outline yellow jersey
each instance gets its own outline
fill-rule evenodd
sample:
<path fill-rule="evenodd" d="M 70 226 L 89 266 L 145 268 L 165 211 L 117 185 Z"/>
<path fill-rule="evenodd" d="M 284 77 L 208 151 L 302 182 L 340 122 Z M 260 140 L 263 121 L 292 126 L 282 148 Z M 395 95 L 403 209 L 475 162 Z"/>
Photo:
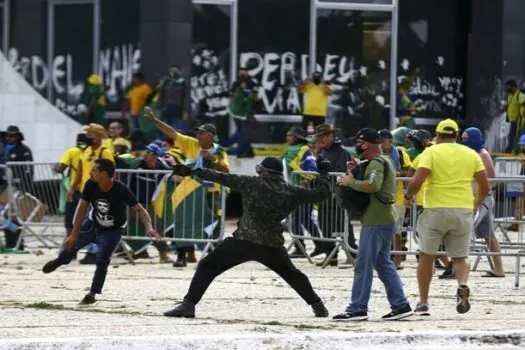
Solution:
<path fill-rule="evenodd" d="M 397 206 L 401 205 L 404 205 L 404 199 L 405 181 L 397 181 L 396 179 L 396 194 L 395 205 Z M 402 159 L 400 159 L 401 167 L 403 171 L 409 170 L 411 166 L 411 162 L 410 157 L 406 151 L 404 147 L 398 146 L 397 145 L 397 149 L 399 150 L 401 158 L 402 156 Z"/>
<path fill-rule="evenodd" d="M 70 179 L 70 186 L 74 183 L 80 160 L 80 157 L 83 151 L 80 147 L 75 146 L 68 149 L 64 152 L 59 161 L 60 164 L 67 166 L 68 170 L 68 176 Z"/>
<path fill-rule="evenodd" d="M 332 86 L 325 84 L 315 84 L 312 82 L 308 82 L 300 89 L 300 93 L 305 94 L 304 101 L 303 115 L 322 117 L 326 117 L 328 110 L 328 96 L 332 94 Z M 328 94 L 326 90 L 326 88 L 328 88 Z"/>
<path fill-rule="evenodd" d="M 476 173 L 485 170 L 484 166 L 480 156 L 473 150 L 463 145 L 455 143 L 440 143 L 426 149 L 419 157 L 417 168 L 425 168 L 431 171 L 427 179 L 427 184 L 424 194 L 424 208 L 456 208 L 473 209 L 474 197 L 472 187 L 472 181 Z"/>
<path fill-rule="evenodd" d="M 148 97 L 153 91 L 151 87 L 145 83 L 140 85 L 131 87 L 127 95 L 128 100 L 129 98 L 130 109 L 130 113 L 134 116 L 138 116 L 144 107 Z"/>
<path fill-rule="evenodd" d="M 82 163 L 82 176 L 79 189 L 82 192 L 84 188 L 85 184 L 90 178 L 90 173 L 92 168 L 95 161 L 102 158 L 108 159 L 115 163 L 114 155 L 111 149 L 104 146 L 100 146 L 94 151 L 90 145 L 84 150 L 80 156 L 80 160 Z"/>
<path fill-rule="evenodd" d="M 525 104 L 525 94 L 518 89 L 515 94 L 508 96 L 507 101 L 507 114 L 509 121 L 514 122 L 518 120 L 518 117 L 525 117 L 525 107 L 522 105 Z"/>

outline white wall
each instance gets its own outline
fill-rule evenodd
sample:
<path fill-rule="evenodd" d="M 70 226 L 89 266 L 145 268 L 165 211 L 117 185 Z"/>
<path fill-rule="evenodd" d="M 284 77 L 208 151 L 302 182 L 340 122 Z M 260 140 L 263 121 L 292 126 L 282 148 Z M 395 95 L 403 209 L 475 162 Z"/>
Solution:
<path fill-rule="evenodd" d="M 52 105 L 26 82 L 23 77 L 16 72 L 0 51 L 0 130 L 4 130 L 10 125 L 15 125 L 19 127 L 25 138 L 25 142 L 32 150 L 34 160 L 38 162 L 57 162 L 64 150 L 74 145 L 77 133 L 80 131 L 81 125 L 59 110 Z"/>

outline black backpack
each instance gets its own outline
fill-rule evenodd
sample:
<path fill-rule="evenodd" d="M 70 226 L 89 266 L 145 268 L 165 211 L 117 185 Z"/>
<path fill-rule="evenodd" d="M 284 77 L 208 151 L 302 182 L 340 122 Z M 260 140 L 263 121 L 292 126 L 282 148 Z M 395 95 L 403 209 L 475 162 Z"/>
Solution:
<path fill-rule="evenodd" d="M 358 191 L 345 186 L 335 186 L 335 197 L 339 206 L 340 206 L 344 209 L 357 214 L 361 217 L 366 211 L 370 203 L 370 194 Z M 366 168 L 367 168 L 371 161 L 364 161 L 355 167 L 351 172 L 353 176 L 356 180 L 364 180 Z M 388 176 L 389 168 L 387 163 L 382 157 L 377 157 L 373 159 L 383 164 L 384 170 L 384 180 Z M 378 197 L 376 193 L 372 194 L 383 204 L 393 204 L 393 201 L 385 201 Z"/>

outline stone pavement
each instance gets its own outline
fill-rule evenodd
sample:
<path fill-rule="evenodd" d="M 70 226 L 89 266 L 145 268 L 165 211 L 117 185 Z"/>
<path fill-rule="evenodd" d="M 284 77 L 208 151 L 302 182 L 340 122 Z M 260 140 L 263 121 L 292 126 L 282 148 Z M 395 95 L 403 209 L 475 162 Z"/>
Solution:
<path fill-rule="evenodd" d="M 196 319 L 174 319 L 163 317 L 162 313 L 171 307 L 184 296 L 194 270 L 194 265 L 184 269 L 177 269 L 168 264 L 158 264 L 156 256 L 149 260 L 139 260 L 134 266 L 121 259 L 114 259 L 110 268 L 104 291 L 97 304 L 89 308 L 80 309 L 75 306 L 88 289 L 95 266 L 84 266 L 74 262 L 46 276 L 40 271 L 44 263 L 56 256 L 56 250 L 35 250 L 29 255 L 0 255 L 0 305 L 1 309 L 0 338 L 58 338 L 65 337 L 235 334 L 283 334 L 313 332 L 362 332 L 479 331 L 513 330 L 525 328 L 525 304 L 524 289 L 515 289 L 512 274 L 515 262 L 514 258 L 503 258 L 509 275 L 503 279 L 481 278 L 482 270 L 489 268 L 487 262 L 482 262 L 478 272 L 473 272 L 470 282 L 472 297 L 472 310 L 463 316 L 455 312 L 455 281 L 434 279 L 431 291 L 431 316 L 427 318 L 413 317 L 401 322 L 383 322 L 380 317 L 389 311 L 383 286 L 375 277 L 370 302 L 369 321 L 357 323 L 337 323 L 329 319 L 314 318 L 310 309 L 283 280 L 261 265 L 250 263 L 236 267 L 216 279 L 198 306 Z M 316 290 L 324 300 L 332 315 L 343 311 L 349 300 L 353 270 L 330 267 L 324 270 L 308 263 L 305 259 L 297 259 L 296 264 L 311 280 Z M 414 305 L 417 297 L 416 264 L 412 255 L 400 273 L 408 299 Z"/>

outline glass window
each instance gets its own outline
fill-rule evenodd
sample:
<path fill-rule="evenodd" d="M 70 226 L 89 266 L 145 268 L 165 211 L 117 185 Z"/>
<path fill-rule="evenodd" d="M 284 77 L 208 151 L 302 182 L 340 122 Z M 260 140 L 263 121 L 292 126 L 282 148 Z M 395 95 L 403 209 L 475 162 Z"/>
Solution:
<path fill-rule="evenodd" d="M 191 77 L 190 81 L 191 87 L 191 103 L 192 115 L 202 122 L 215 122 L 220 139 L 226 137 L 228 133 L 229 114 L 228 110 L 229 90 L 231 77 L 230 73 L 231 53 L 230 35 L 231 31 L 231 5 L 195 4 L 193 8 L 193 36 Z"/>
<path fill-rule="evenodd" d="M 93 14 L 94 8 L 93 4 L 71 4 L 66 5 L 54 5 L 54 55 L 51 74 L 52 94 L 51 102 L 67 114 L 74 117 L 80 117 L 79 105 L 83 103 L 84 81 L 93 73 Z"/>
<path fill-rule="evenodd" d="M 371 127 L 379 129 L 389 128 L 390 87 L 391 13 L 386 13 L 331 10 L 318 10 L 317 54 L 317 70 L 322 72 L 324 80 L 331 82 L 334 92 L 329 101 L 327 122 L 335 124 L 341 130 L 344 138 L 352 136 L 362 127 Z"/>
<path fill-rule="evenodd" d="M 256 110 L 258 121 L 257 126 L 257 132 L 252 135 L 254 142 L 267 143 L 282 143 L 285 138 L 285 130 L 290 126 L 301 122 L 302 108 L 302 99 L 297 90 L 299 83 L 307 77 L 309 65 L 309 1 L 301 0 L 239 0 L 239 19 L 238 42 L 239 54 L 238 67 L 245 66 L 259 85 L 259 100 Z"/>

